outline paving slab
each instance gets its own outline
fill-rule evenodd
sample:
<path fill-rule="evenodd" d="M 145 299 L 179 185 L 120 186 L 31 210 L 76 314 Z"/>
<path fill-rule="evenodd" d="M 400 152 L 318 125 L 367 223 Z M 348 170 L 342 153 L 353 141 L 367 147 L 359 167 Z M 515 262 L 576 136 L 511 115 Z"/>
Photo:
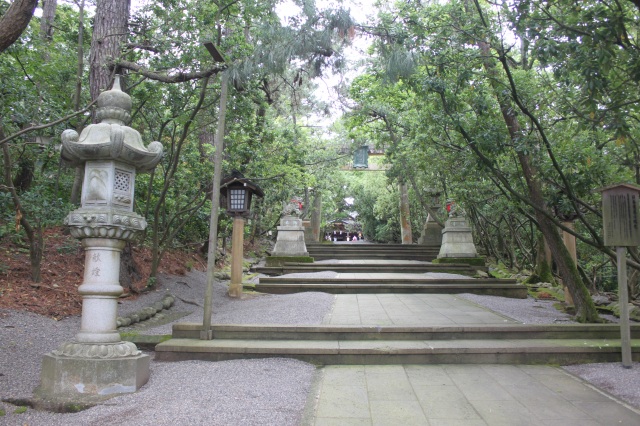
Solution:
<path fill-rule="evenodd" d="M 446 294 L 341 294 L 337 296 L 332 310 L 325 320 L 323 324 L 336 325 L 396 325 L 400 326 L 415 325 L 427 326 L 432 325 L 439 325 L 502 324 L 517 323 L 517 321 L 497 313 L 454 295 Z"/>
<path fill-rule="evenodd" d="M 628 425 L 640 425 L 640 412 L 632 407 L 558 368 L 549 366 L 479 365 L 445 365 L 441 365 L 327 366 L 321 369 L 317 397 L 316 409 L 304 422 L 308 425 L 467 425 L 547 425 L 578 426 L 593 425 L 608 426 L 613 424 Z"/>

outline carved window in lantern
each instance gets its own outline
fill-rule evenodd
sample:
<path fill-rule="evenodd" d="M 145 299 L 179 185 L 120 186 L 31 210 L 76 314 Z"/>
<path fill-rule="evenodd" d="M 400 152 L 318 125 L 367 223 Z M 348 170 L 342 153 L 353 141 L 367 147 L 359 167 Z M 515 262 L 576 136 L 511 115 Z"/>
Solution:
<path fill-rule="evenodd" d="M 245 196 L 246 190 L 243 188 L 239 189 L 230 189 L 230 210 L 235 211 L 242 211 L 246 209 L 245 204 Z"/>
<path fill-rule="evenodd" d="M 132 183 L 133 177 L 132 172 L 115 168 L 114 184 L 113 203 L 116 205 L 120 205 L 130 207 L 132 204 Z"/>

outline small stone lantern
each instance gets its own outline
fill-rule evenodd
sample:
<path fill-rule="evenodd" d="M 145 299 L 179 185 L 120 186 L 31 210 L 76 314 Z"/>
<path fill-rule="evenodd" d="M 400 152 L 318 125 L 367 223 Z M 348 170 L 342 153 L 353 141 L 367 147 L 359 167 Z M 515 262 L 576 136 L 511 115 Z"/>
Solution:
<path fill-rule="evenodd" d="M 226 208 L 227 212 L 234 217 L 232 236 L 232 249 L 231 278 L 228 294 L 232 297 L 241 298 L 243 289 L 242 280 L 244 217 L 250 212 L 251 201 L 254 194 L 260 197 L 264 196 L 262 189 L 245 177 L 238 171 L 234 171 L 231 175 L 225 178 L 221 183 L 221 194 L 226 200 Z"/>
<path fill-rule="evenodd" d="M 152 142 L 145 148 L 138 132 L 128 126 L 132 104 L 130 96 L 120 90 L 119 76 L 116 76 L 113 88 L 100 94 L 98 98 L 96 116 L 100 123 L 87 126 L 80 135 L 75 130 L 65 130 L 61 136 L 63 147 L 61 156 L 64 162 L 73 166 L 84 165 L 85 175 L 82 189 L 81 208 L 71 212 L 64 221 L 73 236 L 80 239 L 85 251 L 85 268 L 83 282 L 78 289 L 83 298 L 81 327 L 74 341 L 65 343 L 44 357 L 39 392 L 45 396 L 98 396 L 134 392 L 147 382 L 149 375 L 149 357 L 141 353 L 133 343 L 122 341 L 116 328 L 117 300 L 124 290 L 119 284 L 120 254 L 127 241 L 146 228 L 145 218 L 133 212 L 136 173 L 153 169 L 162 158 L 163 150 L 161 142 Z"/>

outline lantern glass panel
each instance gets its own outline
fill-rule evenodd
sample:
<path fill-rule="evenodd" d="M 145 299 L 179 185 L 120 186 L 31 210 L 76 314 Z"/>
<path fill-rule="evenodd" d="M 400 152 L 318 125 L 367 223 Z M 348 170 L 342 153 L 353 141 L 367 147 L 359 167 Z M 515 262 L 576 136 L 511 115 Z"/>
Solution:
<path fill-rule="evenodd" d="M 245 197 L 246 189 L 229 189 L 230 196 L 230 210 L 235 211 L 241 211 L 246 209 L 245 204 Z"/>

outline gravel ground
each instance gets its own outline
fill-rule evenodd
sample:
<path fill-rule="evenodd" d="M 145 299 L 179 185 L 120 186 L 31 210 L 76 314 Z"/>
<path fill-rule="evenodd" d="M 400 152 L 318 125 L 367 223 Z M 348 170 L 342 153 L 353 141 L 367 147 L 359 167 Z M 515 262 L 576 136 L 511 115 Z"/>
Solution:
<path fill-rule="evenodd" d="M 29 410 L 21 414 L 15 413 L 16 405 L 0 402 L 0 409 L 7 413 L 0 418 L 0 424 L 13 425 L 119 425 L 160 425 L 183 424 L 224 425 L 297 425 L 301 423 L 307 397 L 312 388 L 317 372 L 313 365 L 290 359 L 261 359 L 212 362 L 151 363 L 151 380 L 139 392 L 110 399 L 104 404 L 75 414 L 58 414 Z M 79 328 L 80 320 L 74 317 L 58 321 L 30 313 L 0 310 L 0 398 L 29 398 L 38 384 L 42 355 L 56 348 L 60 343 L 71 340 Z M 213 323 L 273 324 L 320 324 L 331 308 L 334 297 L 323 293 L 302 293 L 282 296 L 270 295 L 254 295 L 238 301 L 226 296 L 226 284 L 215 283 Z M 124 315 L 160 300 L 167 292 L 178 297 L 170 312 L 186 314 L 179 322 L 202 322 L 201 298 L 204 293 L 205 274 L 192 272 L 184 277 L 159 277 L 158 290 L 134 300 L 121 303 L 119 314 Z M 630 370 L 621 368 L 619 364 L 592 364 L 565 367 L 571 372 L 640 408 L 640 362 Z M 570 318 L 554 309 L 551 302 L 470 295 L 463 295 L 467 299 L 525 323 L 569 322 Z M 143 329 L 145 334 L 170 334 L 171 323 Z"/>
<path fill-rule="evenodd" d="M 540 324 L 569 323 L 574 322 L 571 316 L 565 313 L 559 311 L 553 307 L 554 301 L 536 300 L 530 296 L 525 300 L 493 296 L 489 296 L 470 294 L 462 294 L 461 297 L 465 299 L 510 317 L 525 324 Z"/>

